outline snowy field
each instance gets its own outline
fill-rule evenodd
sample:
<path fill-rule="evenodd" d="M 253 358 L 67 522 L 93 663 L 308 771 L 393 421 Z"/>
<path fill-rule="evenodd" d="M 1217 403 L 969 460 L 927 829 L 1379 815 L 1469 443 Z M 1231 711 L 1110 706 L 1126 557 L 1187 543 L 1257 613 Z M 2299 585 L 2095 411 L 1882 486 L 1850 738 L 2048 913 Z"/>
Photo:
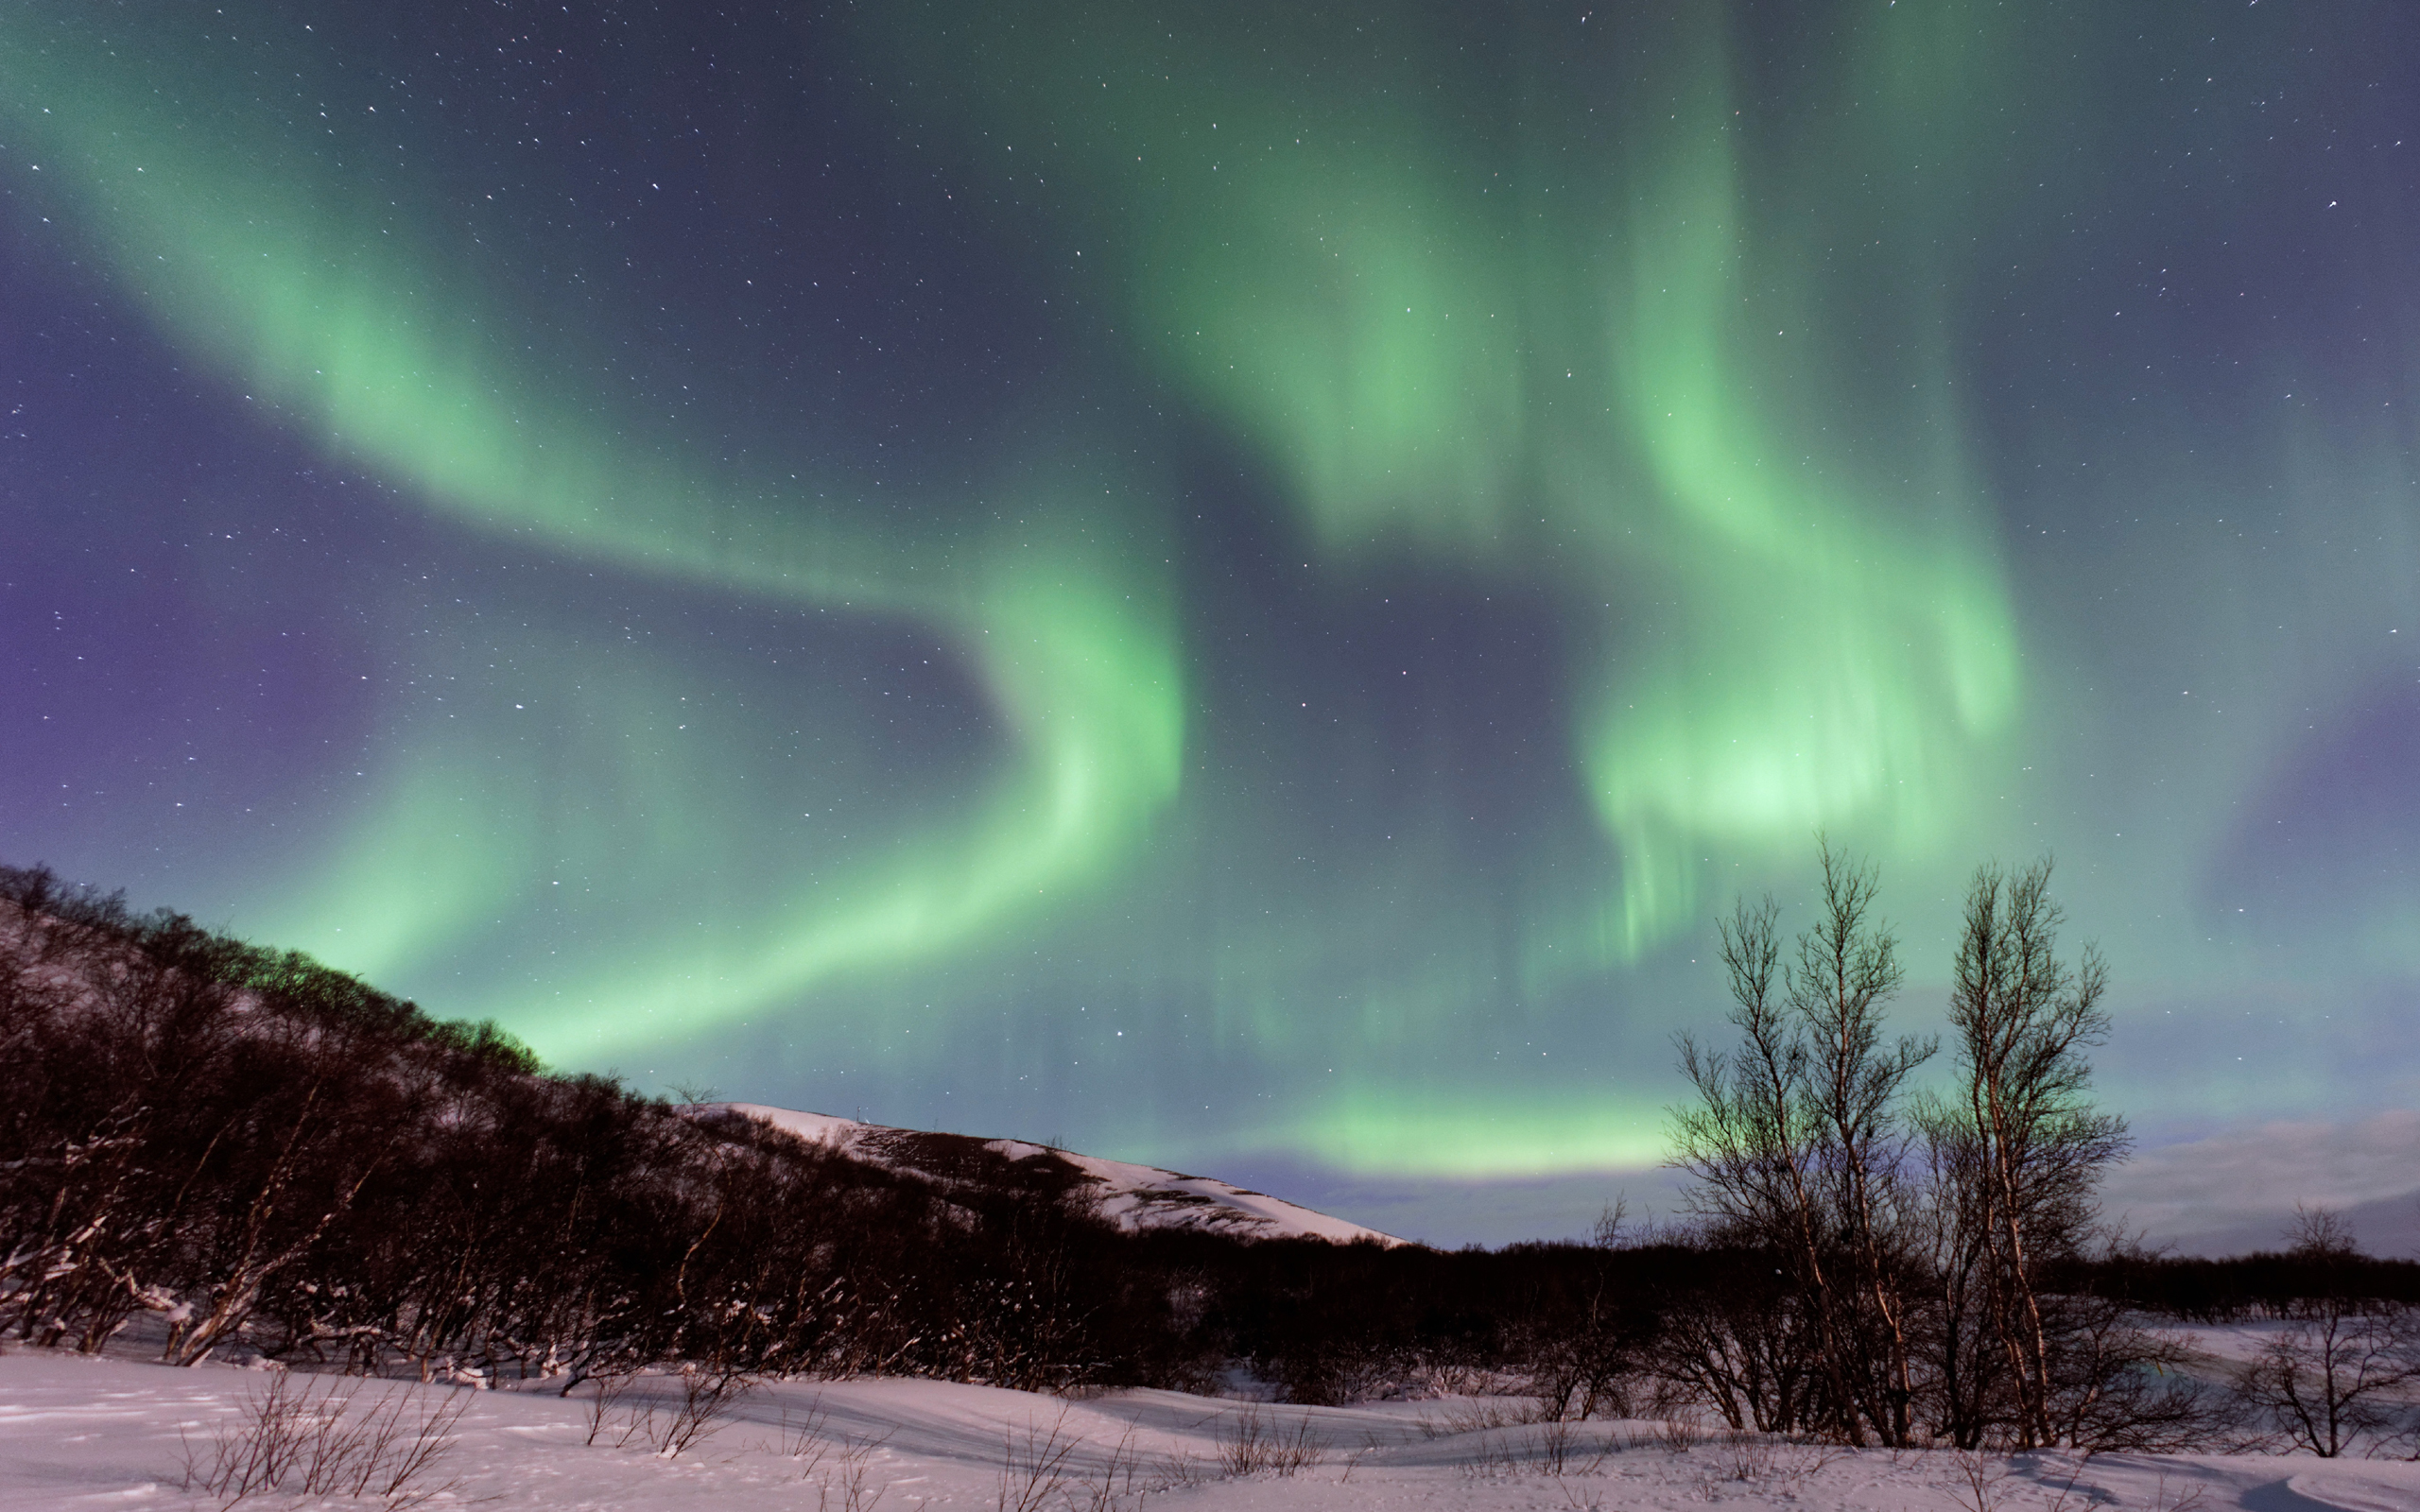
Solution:
<path fill-rule="evenodd" d="M 189 1488 L 187 1473 L 247 1464 L 246 1429 L 273 1387 L 304 1403 L 285 1488 L 243 1497 L 240 1505 L 272 1508 L 424 1505 L 793 1512 L 909 1512 L 920 1506 L 1091 1512 L 1145 1507 L 1282 1512 L 1317 1508 L 1803 1508 L 1812 1512 L 2135 1508 L 2175 1512 L 2420 1512 L 2420 1464 L 2256 1456 L 2033 1456 L 1979 1461 L 1945 1452 L 1896 1454 L 1715 1438 L 1681 1446 L 1660 1422 L 1502 1426 L 1498 1402 L 1450 1400 L 1313 1410 L 1141 1390 L 1071 1400 L 974 1386 L 907 1381 L 767 1383 L 748 1391 L 674 1456 L 661 1452 L 683 1403 L 678 1378 L 645 1377 L 602 1413 L 586 1396 L 361 1382 L 213 1366 L 190 1369 L 27 1350 L 0 1356 L 0 1508 L 222 1507 L 233 1495 Z M 356 1479 L 365 1454 L 377 1450 L 382 1480 L 415 1449 L 448 1444 L 392 1497 L 297 1493 L 315 1439 L 337 1459 L 349 1431 L 355 1449 L 340 1479 Z M 355 1394 L 328 1435 L 320 1393 Z M 380 1423 L 390 1429 L 384 1447 L 355 1430 Z"/>

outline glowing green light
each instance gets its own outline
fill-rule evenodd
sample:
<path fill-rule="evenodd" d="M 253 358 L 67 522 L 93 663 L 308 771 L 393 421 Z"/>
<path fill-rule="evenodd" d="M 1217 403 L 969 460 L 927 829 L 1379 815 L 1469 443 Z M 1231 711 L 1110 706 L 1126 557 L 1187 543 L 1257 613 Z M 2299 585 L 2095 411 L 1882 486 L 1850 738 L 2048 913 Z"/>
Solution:
<path fill-rule="evenodd" d="M 1533 1177 L 1578 1170 L 1604 1170 L 1651 1165 L 1663 1157 L 1663 1108 L 1653 1106 L 1624 1106 L 1602 1095 L 1510 1099 L 1459 1088 L 1400 1088 L 1350 1091 L 1317 1102 L 1312 1109 L 1285 1130 L 1276 1148 L 1311 1148 L 1346 1169 L 1366 1174 L 1409 1174 L 1464 1178 Z"/>
<path fill-rule="evenodd" d="M 1838 402 L 1834 374 L 1858 333 L 1804 282 L 1822 260 L 1794 228 L 1749 222 L 1719 15 L 1710 9 L 1645 46 L 1661 79 L 1651 107 L 1620 113 L 1593 157 L 1573 153 L 1567 136 L 1473 143 L 1396 104 L 1437 87 L 1418 64 L 1334 28 L 1285 33 L 1296 60 L 1334 84 L 1313 95 L 1258 88 L 1260 54 L 1218 38 L 1187 40 L 1187 68 L 1133 107 L 1077 76 L 1141 73 L 1164 39 L 1113 7 L 1086 18 L 1087 48 L 1072 55 L 970 12 L 983 58 L 1015 57 L 965 81 L 1001 115 L 1063 139 L 1063 156 L 1120 211 L 1131 322 L 1167 371 L 1281 464 L 1308 535 L 1333 558 L 1425 555 L 1552 599 L 1579 643 L 1574 760 L 1621 862 L 1599 937 L 1612 961 L 1632 960 L 1695 917 L 1709 850 L 1779 854 L 1825 826 L 1863 821 L 1914 850 L 1938 844 L 1964 799 L 1962 769 L 2016 708 L 2016 641 L 1983 492 L 1961 454 L 1955 411 L 1860 413 Z M 1877 102 L 1917 117 L 1941 102 L 1895 30 L 1860 43 L 1897 86 Z M 1556 115 L 1580 136 L 1589 113 L 1563 95 L 1568 81 L 1534 74 L 1505 112 Z M 1939 391 L 1946 368 L 1937 340 L 1913 352 L 1912 387 Z M 1935 27 L 1930 46 L 1965 58 L 1974 44 Z"/>
<path fill-rule="evenodd" d="M 53 158 L 52 183 L 71 195 L 122 279 L 169 335 L 242 380 L 263 409 L 457 520 L 634 572 L 786 602 L 907 617 L 930 625 L 982 676 L 1017 764 L 965 816 L 859 859 L 846 877 L 794 893 L 754 942 L 675 963 L 614 961 L 574 982 L 555 1014 L 500 1009 L 546 1056 L 610 1051 L 791 1000 L 822 980 L 954 947 L 1125 862 L 1178 788 L 1184 723 L 1181 669 L 1160 569 L 1084 529 L 1084 509 L 1132 510 L 1115 479 L 1003 487 L 1014 524 L 954 555 L 885 533 L 875 514 L 815 502 L 853 491 L 846 477 L 799 484 L 727 479 L 689 464 L 680 436 L 634 446 L 606 403 L 506 343 L 495 303 L 458 265 L 411 248 L 284 146 L 272 125 L 233 106 L 224 137 L 199 143 L 143 91 L 115 87 L 126 68 L 0 32 L 0 98 Z M 526 886 L 526 846 L 487 827 L 445 823 L 466 784 L 459 763 L 401 768 L 287 928 L 337 964 L 379 971 L 441 951 L 496 898 Z"/>

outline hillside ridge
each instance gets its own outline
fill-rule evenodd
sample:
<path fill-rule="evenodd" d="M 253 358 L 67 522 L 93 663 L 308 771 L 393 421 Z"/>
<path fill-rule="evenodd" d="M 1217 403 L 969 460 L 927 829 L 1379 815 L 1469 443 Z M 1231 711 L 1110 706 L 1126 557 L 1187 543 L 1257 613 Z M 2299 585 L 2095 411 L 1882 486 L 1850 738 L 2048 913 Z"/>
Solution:
<path fill-rule="evenodd" d="M 994 1185 L 1091 1203 L 1104 1220 L 1128 1232 L 1182 1228 L 1253 1239 L 1317 1238 L 1339 1244 L 1374 1243 L 1392 1249 L 1409 1241 L 1220 1179 L 1083 1154 L 1028 1141 L 896 1128 L 838 1116 L 753 1103 L 699 1104 L 691 1114 L 708 1123 L 735 1117 L 759 1123 L 859 1160 L 925 1177 L 947 1186 L 962 1183 Z"/>

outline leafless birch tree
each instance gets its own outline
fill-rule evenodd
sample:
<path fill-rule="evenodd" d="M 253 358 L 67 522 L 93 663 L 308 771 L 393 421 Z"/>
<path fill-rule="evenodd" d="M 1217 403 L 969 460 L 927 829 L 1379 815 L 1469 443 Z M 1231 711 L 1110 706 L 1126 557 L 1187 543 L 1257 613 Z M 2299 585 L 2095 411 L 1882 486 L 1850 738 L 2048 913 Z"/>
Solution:
<path fill-rule="evenodd" d="M 2053 1353 L 2038 1282 L 2042 1264 L 2080 1250 L 2094 1217 L 2093 1194 L 2101 1172 L 2130 1147 L 2123 1118 L 2098 1110 L 2090 1097 L 2088 1050 L 2106 1040 L 2111 1021 L 2100 1005 L 2107 986 L 2107 970 L 2096 948 L 2087 945 L 2074 967 L 2058 959 L 2055 938 L 2065 915 L 2048 895 L 2052 863 L 2047 858 L 2013 874 L 1994 865 L 1979 868 L 1971 885 L 1954 970 L 1949 1016 L 1956 1055 L 1957 1089 L 1932 1120 L 1936 1163 L 1972 1248 L 1985 1328 L 2008 1369 L 2017 1448 L 2053 1444 Z"/>
<path fill-rule="evenodd" d="M 1876 872 L 1830 850 L 1822 850 L 1823 889 L 1818 920 L 1797 939 L 1794 961 L 1783 965 L 1776 903 L 1740 904 L 1721 927 L 1721 951 L 1735 1005 L 1728 1021 L 1741 1037 L 1731 1051 L 1709 1050 L 1685 1034 L 1679 1041 L 1682 1067 L 1699 1096 L 1674 1113 L 1675 1166 L 1697 1178 L 1691 1198 L 1701 1218 L 1728 1238 L 1769 1248 L 1787 1261 L 1818 1349 L 1814 1368 L 1823 1386 L 1806 1424 L 1851 1442 L 1908 1443 L 1913 1385 L 1907 1313 L 1907 1082 L 1934 1051 L 1934 1042 L 1910 1037 L 1885 1043 L 1883 1011 L 1903 979 L 1894 936 L 1875 915 Z"/>

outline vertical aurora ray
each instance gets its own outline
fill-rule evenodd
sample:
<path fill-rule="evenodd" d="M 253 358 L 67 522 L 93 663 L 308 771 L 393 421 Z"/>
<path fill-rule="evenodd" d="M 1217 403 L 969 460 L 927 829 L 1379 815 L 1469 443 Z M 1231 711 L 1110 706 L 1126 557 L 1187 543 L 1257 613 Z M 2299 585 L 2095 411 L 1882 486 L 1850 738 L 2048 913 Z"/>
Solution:
<path fill-rule="evenodd" d="M 321 175 L 240 103 L 220 108 L 223 138 L 202 146 L 123 79 L 128 59 L 84 52 L 24 27 L 0 43 L 0 98 L 54 160 L 53 177 L 130 290 L 172 337 L 244 382 L 268 412 L 463 524 L 627 570 L 782 603 L 830 606 L 929 624 L 964 658 L 989 693 L 1018 769 L 953 826 L 876 847 L 846 878 L 780 898 L 756 942 L 670 964 L 610 960 L 571 977 L 562 1012 L 507 1014 L 544 1054 L 596 1055 L 691 1031 L 797 997 L 822 980 L 950 950 L 1125 861 L 1178 786 L 1184 713 L 1165 586 L 1086 500 L 1130 503 L 1133 484 L 1077 456 L 995 478 L 999 517 L 957 552 L 885 536 L 860 509 L 821 500 L 866 491 L 858 479 L 721 478 L 684 463 L 677 433 L 641 444 L 497 338 L 510 323 L 468 270 L 424 249 Z M 510 813 L 438 817 L 477 788 L 442 756 L 397 777 L 287 922 L 296 937 L 343 964 L 387 968 L 437 951 L 486 902 L 531 885 Z"/>
<path fill-rule="evenodd" d="M 2009 598 L 1990 540 L 1989 507 L 1962 456 L 1955 406 L 1893 416 L 1826 404 L 1829 373 L 1853 366 L 1854 334 L 1829 330 L 1820 302 L 1788 287 L 1819 261 L 1813 248 L 1745 222 L 1721 59 L 1703 62 L 1639 183 L 1626 297 L 1611 319 L 1613 393 L 1642 455 L 1670 539 L 1662 547 L 1685 615 L 1656 654 L 1619 673 L 1595 701 L 1582 758 L 1607 825 L 1646 866 L 1621 900 L 1621 936 L 1631 950 L 1673 929 L 1698 903 L 1691 868 L 1654 866 L 1655 857 L 1717 845 L 1792 846 L 1812 830 L 1876 819 L 1901 854 L 1934 849 L 1964 793 L 1961 768 L 2015 713 L 2017 649 Z M 1915 322 L 1908 388 L 1935 395 L 1946 388 L 1943 334 Z M 1923 112 L 1896 112 L 1882 93 L 1882 136 L 1923 129 Z"/>
<path fill-rule="evenodd" d="M 1703 9 L 1685 25 L 1500 43 L 1525 56 L 1573 44 L 1610 77 L 1628 55 L 1653 55 L 1665 84 L 1647 98 L 1595 85 L 1572 60 L 1514 63 L 1517 85 L 1501 99 L 1456 94 L 1468 57 L 1419 41 L 1380 47 L 1345 25 L 1262 19 L 1275 39 L 1173 34 L 1112 7 L 1066 23 L 1080 47 L 1045 29 L 962 18 L 952 42 L 987 63 L 956 82 L 1049 148 L 1053 171 L 1084 174 L 1098 202 L 1117 208 L 1131 322 L 1163 369 L 1280 463 L 1305 534 L 1330 561 L 1429 559 L 1553 599 L 1583 653 L 1573 674 L 1576 760 L 1619 862 L 1601 919 L 1584 928 L 1601 962 L 1633 961 L 1696 916 L 1706 847 L 1782 856 L 1824 825 L 1871 825 L 1911 851 L 1937 847 L 1962 795 L 1961 769 L 2015 712 L 2017 647 L 1988 495 L 1963 456 L 1937 304 L 1893 318 L 1881 390 L 1919 392 L 1876 412 L 1849 407 L 1832 371 L 1876 356 L 1871 310 L 1803 283 L 1824 258 L 1787 214 L 1750 220 L 1720 13 Z M 1860 46 L 1882 57 L 1842 87 L 1959 77 L 1979 42 L 1945 24 L 1915 45 L 1882 25 Z M 1869 138 L 1831 143 L 1830 178 L 1951 105 L 1880 89 Z M 1328 87 L 1315 94 L 1279 87 L 1264 58 L 1291 48 Z M 1910 283 L 1956 276 L 1938 266 L 1905 270 Z"/>

